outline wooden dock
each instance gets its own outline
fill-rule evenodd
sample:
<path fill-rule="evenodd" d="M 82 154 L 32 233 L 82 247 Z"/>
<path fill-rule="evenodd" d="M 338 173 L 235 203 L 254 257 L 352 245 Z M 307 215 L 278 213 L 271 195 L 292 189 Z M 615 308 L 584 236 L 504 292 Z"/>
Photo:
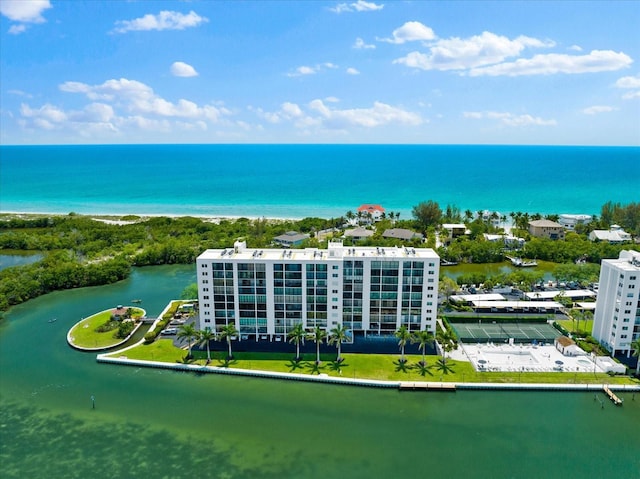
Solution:
<path fill-rule="evenodd" d="M 607 385 L 604 385 L 603 388 L 604 393 L 608 396 L 615 405 L 619 406 L 623 404 L 623 400 L 618 397 Z"/>
<path fill-rule="evenodd" d="M 456 392 L 456 383 L 446 383 L 424 382 L 399 382 L 399 390 L 412 390 L 435 391 L 439 391 Z"/>

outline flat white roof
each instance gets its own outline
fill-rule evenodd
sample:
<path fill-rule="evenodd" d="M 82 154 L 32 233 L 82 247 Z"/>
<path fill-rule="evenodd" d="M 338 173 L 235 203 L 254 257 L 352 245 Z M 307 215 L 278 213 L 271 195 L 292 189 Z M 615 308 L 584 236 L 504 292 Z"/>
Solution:
<path fill-rule="evenodd" d="M 573 298 L 580 297 L 578 298 L 595 297 L 597 294 L 590 290 L 567 290 L 563 291 L 548 291 L 528 292 L 524 294 L 532 300 L 543 299 L 552 299 L 557 296 L 562 295 L 568 298 Z"/>
<path fill-rule="evenodd" d="M 595 310 L 596 308 L 596 302 L 577 302 L 578 307 L 585 310 Z"/>
<path fill-rule="evenodd" d="M 496 293 L 488 293 L 486 294 L 479 294 L 459 295 L 455 295 L 451 296 L 451 300 L 458 302 L 485 301 L 500 301 L 505 300 L 504 296 L 500 294 Z"/>
<path fill-rule="evenodd" d="M 409 260 L 417 258 L 439 260 L 439 255 L 431 248 L 378 247 L 339 247 L 329 249 L 307 248 L 303 249 L 251 248 L 241 249 L 236 252 L 235 248 L 217 249 L 208 249 L 198 256 L 198 260 L 269 261 L 309 261 L 353 259 L 360 257 L 373 257 L 381 259 L 404 259 Z"/>
<path fill-rule="evenodd" d="M 536 308 L 554 309 L 563 307 L 560 303 L 553 301 L 473 301 L 473 306 L 480 308 L 509 308 L 520 309 L 527 308 L 531 309 Z"/>

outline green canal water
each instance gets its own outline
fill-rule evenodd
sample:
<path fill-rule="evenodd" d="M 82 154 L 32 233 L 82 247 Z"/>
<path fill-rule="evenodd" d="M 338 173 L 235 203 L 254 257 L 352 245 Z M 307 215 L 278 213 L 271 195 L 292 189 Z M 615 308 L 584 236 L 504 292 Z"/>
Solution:
<path fill-rule="evenodd" d="M 638 477 L 640 469 L 640 395 L 623 394 L 625 405 L 617 408 L 606 401 L 603 409 L 591 393 L 478 392 L 435 393 L 407 392 L 186 373 L 98 364 L 94 354 L 81 353 L 66 346 L 66 331 L 83 316 L 141 297 L 149 315 L 158 314 L 170 298 L 177 298 L 184 287 L 195 280 L 193 267 L 159 267 L 135 269 L 130 279 L 114 285 L 54 293 L 14 308 L 0 324 L 0 477 L 5 478 L 329 478 L 475 477 L 482 478 Z"/>

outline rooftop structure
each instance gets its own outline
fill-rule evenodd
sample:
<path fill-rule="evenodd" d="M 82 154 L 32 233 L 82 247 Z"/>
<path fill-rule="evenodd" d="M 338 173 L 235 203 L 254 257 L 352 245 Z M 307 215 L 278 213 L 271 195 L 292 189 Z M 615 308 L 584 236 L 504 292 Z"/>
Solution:
<path fill-rule="evenodd" d="M 568 298 L 574 299 L 578 299 L 595 298 L 597 294 L 591 290 L 563 290 L 561 291 L 540 291 L 526 292 L 525 295 L 531 300 L 552 300 L 558 296 L 564 296 Z"/>
<path fill-rule="evenodd" d="M 326 250 L 314 248 L 299 249 L 251 249 L 238 240 L 232 248 L 206 250 L 196 260 L 200 310 L 200 328 L 219 329 L 232 322 L 240 332 L 240 339 L 270 339 L 283 340 L 296 324 L 302 324 L 304 328 L 320 327 L 329 330 L 339 324 L 356 334 L 391 334 L 404 324 L 411 331 L 424 330 L 435 331 L 440 259 L 433 249 L 396 247 L 346 247 L 340 242 L 330 242 Z"/>
<path fill-rule="evenodd" d="M 640 337 L 640 252 L 627 250 L 621 251 L 618 259 L 606 259 L 602 260 L 600 273 L 598 298 L 594 316 L 593 336 L 606 348 L 613 354 L 631 354 L 631 342 Z"/>

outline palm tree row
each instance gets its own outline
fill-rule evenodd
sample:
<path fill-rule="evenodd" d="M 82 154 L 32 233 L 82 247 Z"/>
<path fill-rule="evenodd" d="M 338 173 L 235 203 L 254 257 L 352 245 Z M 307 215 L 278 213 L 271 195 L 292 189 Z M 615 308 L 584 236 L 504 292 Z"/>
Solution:
<path fill-rule="evenodd" d="M 423 367 L 426 366 L 426 350 L 427 346 L 432 345 L 435 339 L 431 332 L 424 330 L 411 333 L 406 325 L 402 325 L 394 334 L 398 341 L 401 353 L 400 363 L 406 363 L 405 352 L 405 347 L 407 342 L 418 343 L 418 348 L 422 354 L 422 359 L 420 363 Z"/>
<path fill-rule="evenodd" d="M 320 364 L 320 345 L 326 340 L 329 345 L 335 344 L 337 349 L 337 355 L 336 362 L 342 362 L 341 349 L 341 344 L 349 339 L 349 330 L 340 325 L 338 325 L 328 332 L 319 326 L 315 326 L 312 330 L 306 331 L 303 327 L 302 323 L 297 323 L 288 334 L 289 342 L 296 345 L 296 352 L 295 361 L 300 361 L 300 343 L 304 344 L 304 340 L 307 339 L 314 341 L 316 345 L 316 364 Z"/>
<path fill-rule="evenodd" d="M 207 350 L 207 361 L 211 362 L 210 349 L 210 342 L 219 340 L 221 341 L 226 340 L 228 345 L 228 360 L 233 358 L 231 345 L 231 341 L 238 333 L 238 332 L 233 323 L 230 323 L 222 328 L 219 335 L 217 334 L 209 328 L 205 328 L 204 330 L 196 330 L 193 324 L 187 324 L 180 326 L 177 337 L 186 339 L 188 343 L 188 356 L 191 357 L 192 341 L 195 340 L 199 346 L 205 345 Z"/>

